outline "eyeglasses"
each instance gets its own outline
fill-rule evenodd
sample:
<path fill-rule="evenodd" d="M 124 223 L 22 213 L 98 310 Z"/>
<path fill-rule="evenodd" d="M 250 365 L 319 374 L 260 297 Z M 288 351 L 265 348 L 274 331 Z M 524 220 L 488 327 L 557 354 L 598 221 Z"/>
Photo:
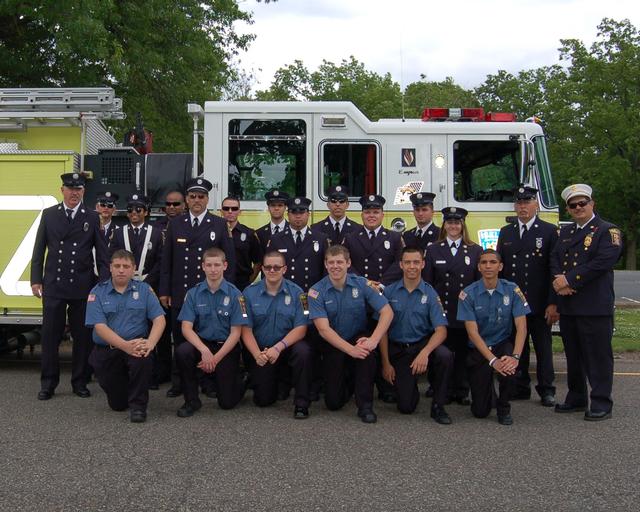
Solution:
<path fill-rule="evenodd" d="M 207 197 L 205 194 L 189 194 L 189 198 L 192 199 L 203 199 Z"/>
<path fill-rule="evenodd" d="M 100 202 L 99 201 L 99 205 L 102 207 L 107 208 L 115 208 L 115 204 L 114 203 Z"/>
<path fill-rule="evenodd" d="M 583 208 L 591 202 L 590 200 L 583 200 L 573 203 L 568 203 L 567 206 L 570 209 L 575 209 L 579 207 Z"/>
<path fill-rule="evenodd" d="M 127 211 L 128 213 L 132 213 L 135 211 L 136 213 L 140 213 L 144 211 L 145 209 L 141 207 L 127 207 Z"/>
<path fill-rule="evenodd" d="M 333 204 L 343 204 L 348 202 L 348 200 L 346 199 L 339 199 L 333 198 L 329 201 Z"/>
<path fill-rule="evenodd" d="M 221 209 L 226 212 L 232 211 L 235 212 L 240 210 L 240 207 L 238 206 L 222 206 L 222 208 Z"/>
<path fill-rule="evenodd" d="M 179 207 L 181 204 L 182 206 L 182 201 L 176 201 L 170 202 L 172 201 L 166 201 L 165 204 L 168 207 Z"/>
<path fill-rule="evenodd" d="M 284 267 L 285 266 L 279 265 L 263 265 L 262 268 L 264 271 L 269 272 L 280 272 Z"/>

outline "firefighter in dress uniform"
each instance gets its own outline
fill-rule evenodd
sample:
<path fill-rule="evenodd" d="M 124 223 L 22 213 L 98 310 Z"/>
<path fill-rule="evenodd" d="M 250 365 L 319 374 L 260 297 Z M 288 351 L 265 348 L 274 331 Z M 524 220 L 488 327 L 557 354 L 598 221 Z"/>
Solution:
<path fill-rule="evenodd" d="M 99 215 L 82 204 L 86 177 L 79 173 L 66 173 L 61 176 L 63 202 L 43 210 L 33 249 L 30 280 L 33 294 L 43 300 L 41 375 L 41 389 L 38 395 L 38 400 L 48 400 L 52 397 L 59 382 L 60 370 L 58 352 L 68 318 L 73 343 L 71 384 L 74 393 L 83 398 L 91 396 L 87 384 L 90 374 L 88 359 L 91 349 L 91 331 L 85 326 L 86 298 L 97 279 L 93 269 L 95 264 L 102 279 L 107 279 L 109 274 L 108 248 L 101 232 Z M 93 254 L 95 248 L 95 263 Z"/>
<path fill-rule="evenodd" d="M 558 241 L 551 257 L 551 270 L 554 277 L 553 286 L 558 295 L 558 310 L 560 314 L 560 326 L 567 362 L 567 374 L 568 392 L 563 403 L 556 405 L 555 411 L 561 413 L 586 410 L 584 420 L 597 421 L 611 418 L 612 413 L 613 355 L 611 346 L 615 298 L 613 268 L 622 254 L 622 234 L 618 228 L 594 213 L 595 204 L 592 198 L 592 188 L 585 184 L 575 184 L 564 189 L 561 196 L 566 202 L 568 211 L 574 222 L 561 228 Z M 591 389 L 588 394 L 587 380 Z"/>
<path fill-rule="evenodd" d="M 312 230 L 323 232 L 334 244 L 342 244 L 345 237 L 358 231 L 362 226 L 346 216 L 346 213 L 349 207 L 349 192 L 346 186 L 339 185 L 329 189 L 327 205 L 330 213 L 325 219 L 316 223 L 311 226 Z"/>
<path fill-rule="evenodd" d="M 289 224 L 285 219 L 285 213 L 288 201 L 290 197 L 288 193 L 278 190 L 271 190 L 265 194 L 267 206 L 270 216 L 270 222 L 256 230 L 263 252 L 267 251 L 268 243 L 272 236 L 282 233 Z"/>
<path fill-rule="evenodd" d="M 138 423 L 146 421 L 149 395 L 148 391 L 151 380 L 153 363 L 150 356 L 164 329 L 165 323 L 164 312 L 155 294 L 149 285 L 134 279 L 135 267 L 135 258 L 131 252 L 122 249 L 114 252 L 111 258 L 111 279 L 104 281 L 93 288 L 88 298 L 86 317 L 86 325 L 93 328 L 94 347 L 90 359 L 100 385 L 106 393 L 109 406 L 116 411 L 122 411 L 128 408 L 131 422 Z"/>
<path fill-rule="evenodd" d="M 209 247 L 219 247 L 227 255 L 227 269 L 224 277 L 232 284 L 235 273 L 235 249 L 225 221 L 221 218 L 210 213 L 206 209 L 212 184 L 204 178 L 193 178 L 187 184 L 187 198 L 188 212 L 171 220 L 167 228 L 161 263 L 161 272 L 159 292 L 161 304 L 165 307 L 171 307 L 171 321 L 175 355 L 175 348 L 184 342 L 180 323 L 177 318 L 183 303 L 186 292 L 204 279 L 204 273 L 202 269 L 202 255 Z M 174 371 L 172 375 L 172 386 L 167 392 L 167 397 L 176 397 L 182 394 L 179 381 L 179 375 Z"/>
<path fill-rule="evenodd" d="M 98 194 L 95 209 L 100 218 L 100 230 L 108 246 L 109 246 L 115 231 L 120 228 L 111 220 L 116 210 L 119 195 L 110 191 L 106 191 Z"/>
<path fill-rule="evenodd" d="M 458 207 L 447 207 L 441 210 L 443 217 L 443 225 L 438 241 L 427 248 L 424 276 L 425 280 L 435 288 L 441 300 L 448 320 L 447 337 L 445 344 L 454 354 L 454 367 L 449 392 L 451 399 L 462 405 L 469 405 L 466 364 L 468 337 L 463 323 L 456 319 L 459 292 L 464 288 L 480 278 L 477 264 L 482 248 L 471 240 L 468 234 L 465 221 L 468 211 Z M 427 396 L 432 396 L 432 390 L 427 390 Z"/>
<path fill-rule="evenodd" d="M 503 227 L 500 231 L 496 249 L 501 255 L 504 264 L 501 277 L 517 284 L 527 299 L 531 312 L 527 317 L 527 336 L 519 363 L 513 399 L 529 399 L 531 394 L 529 371 L 530 351 L 528 337 L 531 336 L 536 355 L 537 390 L 543 406 L 552 408 L 555 404 L 555 393 L 551 325 L 558 320 L 555 295 L 551 284 L 550 256 L 558 236 L 556 226 L 542 220 L 538 216 L 537 188 L 523 186 L 516 189 L 514 209 L 517 215 L 516 221 Z"/>
<path fill-rule="evenodd" d="M 414 247 L 420 249 L 425 254 L 426 248 L 437 240 L 440 234 L 440 228 L 433 223 L 433 204 L 436 194 L 429 192 L 419 192 L 411 195 L 410 198 L 413 208 L 413 214 L 416 221 L 416 227 L 404 232 L 402 236 L 406 247 Z"/>

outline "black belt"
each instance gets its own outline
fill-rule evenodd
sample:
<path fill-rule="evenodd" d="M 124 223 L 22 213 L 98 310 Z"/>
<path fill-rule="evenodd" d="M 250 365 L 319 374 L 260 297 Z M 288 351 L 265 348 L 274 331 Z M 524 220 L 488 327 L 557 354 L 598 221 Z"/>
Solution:
<path fill-rule="evenodd" d="M 417 345 L 423 341 L 424 340 L 419 340 L 419 341 L 407 343 L 403 342 L 390 341 L 391 344 L 405 348 L 408 348 Z"/>

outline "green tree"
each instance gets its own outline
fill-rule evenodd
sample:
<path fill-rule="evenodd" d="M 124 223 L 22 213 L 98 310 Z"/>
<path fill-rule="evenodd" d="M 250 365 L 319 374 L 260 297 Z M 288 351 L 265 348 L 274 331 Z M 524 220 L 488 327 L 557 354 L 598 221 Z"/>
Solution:
<path fill-rule="evenodd" d="M 478 100 L 473 91 L 467 90 L 456 84 L 452 77 L 446 77 L 444 81 L 438 82 L 430 82 L 426 81 L 426 75 L 422 74 L 420 81 L 409 84 L 405 90 L 405 116 L 411 118 L 420 118 L 425 107 L 471 107 L 480 106 Z"/>
<path fill-rule="evenodd" d="M 191 151 L 191 122 L 186 113 L 186 102 L 220 98 L 229 80 L 239 77 L 231 63 L 234 56 L 247 47 L 254 36 L 237 34 L 233 28 L 236 22 L 252 23 L 250 15 L 241 10 L 236 0 L 147 0 L 143 2 L 132 0 L 61 0 L 54 2 L 4 0 L 0 6 L 0 87 L 55 87 L 112 86 L 123 101 L 129 120 L 120 127 L 127 128 L 133 124 L 136 112 L 142 112 L 146 127 L 154 131 L 156 151 Z"/>
<path fill-rule="evenodd" d="M 399 84 L 393 80 L 389 73 L 383 75 L 367 70 L 365 65 L 352 56 L 347 60 L 342 60 L 340 65 L 324 60 L 317 70 L 312 72 L 307 69 L 303 62 L 299 60 L 276 71 L 273 82 L 269 89 L 256 92 L 256 99 L 276 101 L 352 101 L 370 120 L 377 120 L 381 118 L 400 117 L 402 108 L 402 96 Z"/>

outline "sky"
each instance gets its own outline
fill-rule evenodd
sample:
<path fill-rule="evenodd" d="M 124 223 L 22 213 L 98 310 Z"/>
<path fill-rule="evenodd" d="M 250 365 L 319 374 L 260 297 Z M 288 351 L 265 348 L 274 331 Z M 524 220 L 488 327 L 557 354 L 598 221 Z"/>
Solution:
<path fill-rule="evenodd" d="M 252 73 L 256 79 L 254 90 L 268 88 L 276 70 L 299 59 L 313 72 L 325 59 L 337 64 L 353 55 L 369 70 L 382 74 L 389 72 L 402 87 L 419 80 L 424 73 L 429 81 L 440 81 L 450 76 L 460 86 L 470 89 L 481 84 L 488 76 L 502 69 L 515 74 L 520 71 L 558 63 L 560 39 L 579 39 L 589 46 L 596 38 L 598 25 L 603 18 L 628 19 L 640 29 L 640 2 L 636 0 L 450 0 L 436 2 L 424 0 L 279 0 L 274 3 L 263 4 L 250 0 L 240 0 L 242 10 L 253 12 L 253 25 L 237 25 L 238 32 L 257 35 L 248 51 L 240 55 L 240 67 Z"/>

